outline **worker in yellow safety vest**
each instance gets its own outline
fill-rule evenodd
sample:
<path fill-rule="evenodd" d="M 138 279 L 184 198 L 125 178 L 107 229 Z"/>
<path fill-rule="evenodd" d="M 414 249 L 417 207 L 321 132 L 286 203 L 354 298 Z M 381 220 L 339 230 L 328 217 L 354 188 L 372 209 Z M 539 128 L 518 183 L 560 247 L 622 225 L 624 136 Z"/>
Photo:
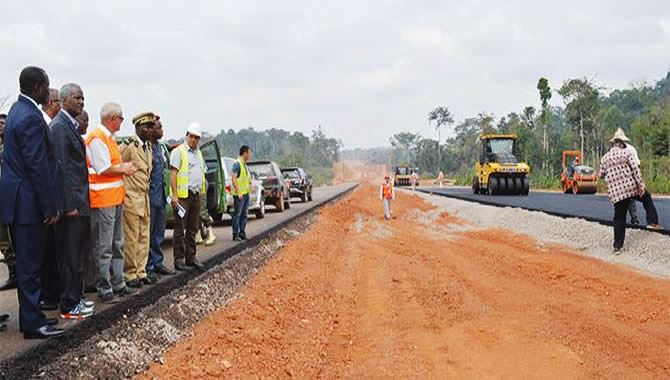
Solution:
<path fill-rule="evenodd" d="M 392 182 L 390 180 L 390 176 L 385 174 L 384 180 L 385 180 L 380 189 L 380 198 L 383 203 L 385 219 L 390 221 L 391 217 L 391 201 L 395 198 L 395 194 Z"/>
<path fill-rule="evenodd" d="M 206 193 L 206 165 L 202 153 L 198 147 L 201 136 L 200 125 L 196 123 L 192 123 L 187 130 L 184 143 L 173 149 L 170 156 L 171 178 L 171 190 L 170 201 L 175 213 L 175 219 L 173 241 L 174 269 L 185 271 L 192 267 L 202 270 L 205 266 L 196 259 L 196 242 L 195 237 L 200 225 L 200 210 L 201 194 Z"/>
<path fill-rule="evenodd" d="M 232 219 L 233 241 L 247 240 L 246 230 L 247 218 L 250 197 L 249 194 L 251 182 L 247 164 L 251 157 L 251 148 L 244 144 L 240 149 L 240 156 L 233 165 L 231 182 L 232 182 L 231 192 L 233 197 L 233 214 Z"/>

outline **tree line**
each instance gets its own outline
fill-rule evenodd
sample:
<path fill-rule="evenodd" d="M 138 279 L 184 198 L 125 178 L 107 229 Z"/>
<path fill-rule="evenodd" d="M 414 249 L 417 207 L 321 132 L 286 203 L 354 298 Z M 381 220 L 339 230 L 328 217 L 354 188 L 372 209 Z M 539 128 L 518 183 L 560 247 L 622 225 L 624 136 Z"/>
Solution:
<path fill-rule="evenodd" d="M 301 132 L 290 132 L 282 129 L 274 128 L 263 130 L 256 130 L 252 126 L 236 131 L 232 129 L 222 130 L 217 134 L 213 135 L 206 132 L 203 135 L 203 143 L 215 139 L 219 146 L 222 155 L 237 158 L 240 146 L 247 145 L 251 147 L 254 160 L 262 160 L 266 159 L 276 161 L 281 167 L 290 166 L 297 166 L 305 168 L 312 175 L 315 182 L 321 184 L 329 182 L 332 177 L 332 163 L 338 160 L 342 144 L 339 140 L 327 136 L 320 126 L 307 135 Z"/>
<path fill-rule="evenodd" d="M 550 80 L 540 77 L 536 86 L 538 93 L 538 102 L 497 118 L 492 114 L 484 112 L 472 117 L 468 117 L 457 123 L 453 123 L 453 116 L 446 106 L 437 107 L 427 115 L 427 120 L 434 123 L 439 137 L 443 128 L 449 128 L 449 137 L 443 141 L 408 132 L 398 133 L 390 138 L 391 148 L 361 149 L 347 150 L 342 153 L 343 158 L 363 160 L 372 163 L 391 166 L 403 162 L 419 167 L 424 176 L 434 175 L 440 170 L 457 179 L 459 183 L 468 184 L 472 178 L 474 163 L 478 158 L 479 148 L 478 135 L 489 132 L 514 133 L 518 135 L 516 154 L 518 158 L 530 163 L 532 171 L 531 177 L 535 186 L 548 187 L 559 187 L 562 154 L 562 150 L 579 150 L 583 152 L 585 163 L 597 168 L 601 157 L 609 148 L 609 140 L 617 128 L 623 128 L 638 150 L 642 163 L 643 175 L 652 191 L 670 192 L 670 70 L 665 77 L 651 84 L 641 84 L 622 89 L 615 89 L 607 93 L 607 89 L 588 78 L 569 78 L 552 89 Z M 562 106 L 550 106 L 549 101 L 553 96 L 558 96 L 562 101 Z"/>

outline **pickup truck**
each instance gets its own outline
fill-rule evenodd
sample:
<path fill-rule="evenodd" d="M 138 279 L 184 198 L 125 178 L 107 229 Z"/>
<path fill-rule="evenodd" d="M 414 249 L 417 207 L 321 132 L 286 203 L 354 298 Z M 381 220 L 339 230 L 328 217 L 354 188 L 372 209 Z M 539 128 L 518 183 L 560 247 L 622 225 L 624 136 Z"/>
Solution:
<path fill-rule="evenodd" d="M 290 185 L 290 196 L 300 198 L 302 202 L 312 201 L 312 178 L 307 174 L 303 168 L 297 167 L 286 167 L 280 170 Z"/>

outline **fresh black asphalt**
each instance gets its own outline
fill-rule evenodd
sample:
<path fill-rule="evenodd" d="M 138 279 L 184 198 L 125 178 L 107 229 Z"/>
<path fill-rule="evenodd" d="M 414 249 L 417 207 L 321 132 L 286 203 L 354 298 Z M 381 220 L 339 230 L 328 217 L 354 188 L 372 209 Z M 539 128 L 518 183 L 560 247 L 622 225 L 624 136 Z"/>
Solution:
<path fill-rule="evenodd" d="M 423 192 L 496 206 L 507 206 L 545 212 L 554 215 L 566 217 L 577 217 L 605 224 L 611 225 L 613 214 L 613 208 L 606 196 L 600 195 L 590 195 L 582 194 L 578 195 L 553 192 L 532 191 L 528 196 L 500 196 L 474 195 L 471 190 L 466 188 L 453 188 L 423 188 L 418 190 Z M 654 202 L 659 215 L 660 223 L 664 228 L 662 233 L 670 235 L 670 199 L 664 198 L 656 198 Z M 643 224 L 645 221 L 645 214 L 642 204 L 638 202 L 638 214 Z"/>

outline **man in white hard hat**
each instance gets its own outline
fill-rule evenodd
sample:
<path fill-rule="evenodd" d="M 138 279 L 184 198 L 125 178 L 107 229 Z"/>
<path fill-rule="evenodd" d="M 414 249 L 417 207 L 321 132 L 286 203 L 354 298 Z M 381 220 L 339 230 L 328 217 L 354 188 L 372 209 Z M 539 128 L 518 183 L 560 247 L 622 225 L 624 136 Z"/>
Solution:
<path fill-rule="evenodd" d="M 206 193 L 206 182 L 205 178 L 206 166 L 202 153 L 198 147 L 201 136 L 201 129 L 199 124 L 195 122 L 190 124 L 187 130 L 184 143 L 172 150 L 170 158 L 171 176 L 171 189 L 170 200 L 175 216 L 175 223 L 173 241 L 174 265 L 176 270 L 186 271 L 192 266 L 201 270 L 205 267 L 196 258 L 196 244 L 195 237 L 200 225 L 200 195 Z"/>

